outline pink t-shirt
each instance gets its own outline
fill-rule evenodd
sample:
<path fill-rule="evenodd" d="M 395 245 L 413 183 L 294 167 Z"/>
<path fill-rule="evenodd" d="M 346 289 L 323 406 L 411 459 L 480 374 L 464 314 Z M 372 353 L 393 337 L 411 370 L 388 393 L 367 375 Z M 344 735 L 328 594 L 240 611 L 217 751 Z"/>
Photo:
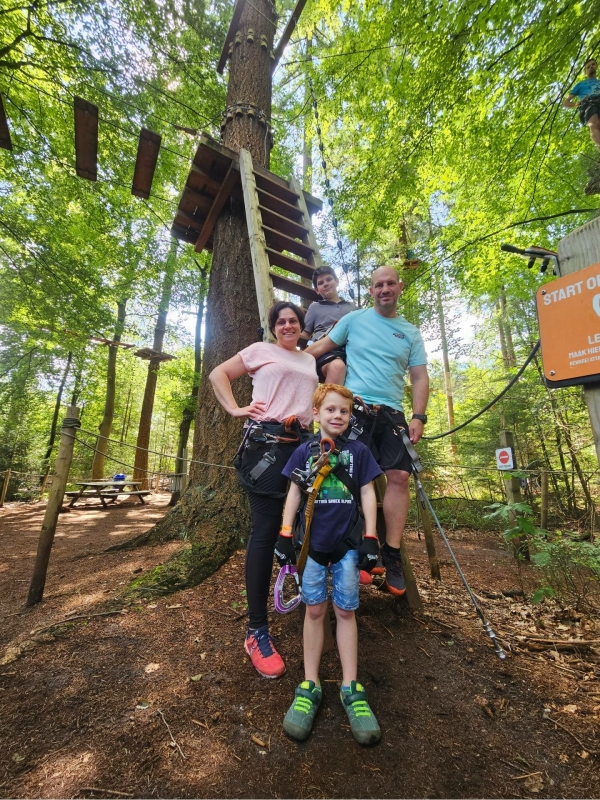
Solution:
<path fill-rule="evenodd" d="M 253 415 L 257 421 L 282 421 L 291 416 L 296 416 L 303 427 L 308 427 L 312 420 L 312 398 L 318 384 L 315 357 L 300 351 L 288 351 L 274 344 L 262 342 L 256 342 L 238 353 L 252 378 L 253 386 L 253 401 L 260 400 L 266 403 L 265 411 L 260 415 Z"/>

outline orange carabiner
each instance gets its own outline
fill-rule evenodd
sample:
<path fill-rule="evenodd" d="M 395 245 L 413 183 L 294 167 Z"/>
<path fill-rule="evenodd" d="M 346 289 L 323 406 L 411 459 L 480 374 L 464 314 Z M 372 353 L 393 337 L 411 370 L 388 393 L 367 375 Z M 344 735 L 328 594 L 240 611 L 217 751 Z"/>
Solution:
<path fill-rule="evenodd" d="M 320 451 L 322 456 L 329 452 L 333 452 L 335 449 L 335 442 L 330 438 L 326 437 L 322 437 L 320 443 Z M 329 445 L 329 450 L 325 450 L 325 444 Z"/>

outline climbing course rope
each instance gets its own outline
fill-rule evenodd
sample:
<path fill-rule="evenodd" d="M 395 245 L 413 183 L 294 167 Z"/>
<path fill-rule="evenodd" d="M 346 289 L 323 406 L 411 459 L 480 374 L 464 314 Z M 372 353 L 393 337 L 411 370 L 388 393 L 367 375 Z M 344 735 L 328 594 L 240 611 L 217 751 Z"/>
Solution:
<path fill-rule="evenodd" d="M 345 275 L 348 285 L 348 293 L 353 301 L 355 297 L 355 294 L 351 284 L 348 266 L 345 261 L 343 243 L 338 228 L 338 220 L 335 215 L 334 208 L 333 194 L 328 173 L 328 166 L 325 158 L 321 127 L 319 121 L 318 103 L 312 80 L 309 75 L 308 81 L 316 123 L 316 129 L 321 157 L 321 165 L 324 175 L 325 194 L 327 198 L 331 213 L 337 245 L 341 260 L 341 265 Z"/>

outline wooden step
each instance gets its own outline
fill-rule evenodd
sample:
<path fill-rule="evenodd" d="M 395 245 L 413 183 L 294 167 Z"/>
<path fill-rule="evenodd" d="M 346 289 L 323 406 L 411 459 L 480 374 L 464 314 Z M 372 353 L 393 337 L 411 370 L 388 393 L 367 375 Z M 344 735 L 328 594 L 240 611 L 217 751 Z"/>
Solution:
<path fill-rule="evenodd" d="M 272 173 L 260 167 L 254 166 L 254 174 L 257 187 L 265 190 L 271 194 L 276 196 L 293 205 L 297 204 L 299 196 L 296 192 L 289 188 L 288 182 Z"/>
<path fill-rule="evenodd" d="M 292 238 L 263 224 L 263 229 L 266 241 L 268 247 L 282 251 L 286 250 L 303 258 L 310 258 L 316 251 L 309 245 Z"/>
<path fill-rule="evenodd" d="M 318 296 L 312 288 L 290 279 L 277 274 L 271 271 L 270 276 L 274 287 L 300 297 L 313 301 L 318 300 Z"/>
<path fill-rule="evenodd" d="M 259 205 L 262 219 L 264 224 L 292 238 L 301 240 L 307 242 L 308 231 L 304 225 L 293 221 L 279 214 L 274 211 Z"/>
<path fill-rule="evenodd" d="M 303 210 L 297 206 L 286 202 L 280 198 L 264 190 L 257 187 L 258 191 L 259 201 L 261 205 L 287 218 L 297 222 L 302 222 L 304 218 Z"/>
<path fill-rule="evenodd" d="M 311 280 L 314 271 L 314 267 L 304 261 L 300 261 L 278 251 L 267 247 L 266 250 L 271 266 L 276 266 L 289 271 L 304 278 Z"/>

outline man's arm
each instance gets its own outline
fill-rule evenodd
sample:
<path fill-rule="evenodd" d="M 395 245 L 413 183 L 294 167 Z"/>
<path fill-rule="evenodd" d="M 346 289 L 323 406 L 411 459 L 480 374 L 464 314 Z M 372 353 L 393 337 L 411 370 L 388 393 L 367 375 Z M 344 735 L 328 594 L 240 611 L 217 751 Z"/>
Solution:
<path fill-rule="evenodd" d="M 311 337 L 311 335 L 304 330 L 300 335 L 298 342 L 298 347 L 302 350 L 306 350 L 307 344 Z"/>
<path fill-rule="evenodd" d="M 415 366 L 410 368 L 410 374 L 412 386 L 412 400 L 413 414 L 425 414 L 429 396 L 429 379 L 426 365 Z M 416 444 L 423 434 L 424 425 L 420 420 L 412 419 L 409 424 L 409 436 L 412 443 Z"/>
<path fill-rule="evenodd" d="M 306 352 L 316 358 L 338 346 L 328 335 L 323 337 L 306 348 Z"/>
<path fill-rule="evenodd" d="M 579 103 L 579 98 L 573 94 L 569 94 L 562 100 L 562 106 L 567 109 L 572 109 L 577 107 Z"/>

